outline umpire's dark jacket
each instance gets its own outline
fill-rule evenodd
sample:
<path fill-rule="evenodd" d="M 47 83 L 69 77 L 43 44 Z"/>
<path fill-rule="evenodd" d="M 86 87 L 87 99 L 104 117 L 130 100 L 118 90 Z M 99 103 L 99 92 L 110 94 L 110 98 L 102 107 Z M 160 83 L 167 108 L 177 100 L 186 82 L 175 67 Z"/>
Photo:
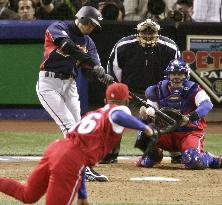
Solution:
<path fill-rule="evenodd" d="M 143 48 L 139 43 L 135 35 L 130 35 L 132 36 L 125 37 L 119 40 L 114 47 L 110 55 L 107 67 L 107 72 L 113 76 L 116 81 L 122 82 L 127 84 L 131 90 L 137 93 L 144 94 L 145 89 L 149 86 L 155 84 L 161 80 L 163 76 L 163 72 L 171 60 L 180 56 L 179 49 L 174 41 L 164 36 L 160 36 L 156 46 L 151 48 Z"/>

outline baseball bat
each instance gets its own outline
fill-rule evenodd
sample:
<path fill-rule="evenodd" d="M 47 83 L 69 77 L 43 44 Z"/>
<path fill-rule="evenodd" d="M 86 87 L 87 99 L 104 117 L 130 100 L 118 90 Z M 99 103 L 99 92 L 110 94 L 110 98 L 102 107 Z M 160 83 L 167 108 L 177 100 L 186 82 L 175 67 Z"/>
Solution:
<path fill-rule="evenodd" d="M 163 112 L 161 110 L 157 109 L 148 103 L 147 102 L 147 101 L 141 98 L 131 91 L 129 89 L 129 95 L 146 107 L 150 107 L 154 109 L 155 110 L 155 114 L 162 118 L 164 120 L 168 123 L 168 126 L 163 129 L 156 130 L 154 134 L 151 137 L 150 135 L 150 140 L 145 150 L 144 155 L 147 155 L 152 154 L 153 150 L 154 147 L 158 140 L 160 136 L 160 134 L 164 134 L 173 131 L 178 126 L 178 122 Z M 107 81 L 109 82 L 104 81 L 104 82 L 100 80 L 102 82 L 106 84 L 107 85 L 114 83 L 118 83 L 113 80 Z M 103 76 L 104 78 L 106 77 L 104 76 Z M 108 75 L 107 73 L 106 75 Z"/>
<path fill-rule="evenodd" d="M 139 97 L 129 89 L 129 95 L 142 104 L 147 107 L 150 107 L 154 109 L 155 110 L 155 114 L 162 118 L 164 120 L 169 124 L 169 130 L 173 129 L 177 124 L 176 120 L 175 120 L 160 110 L 147 103 L 145 100 Z M 101 83 L 102 82 L 107 85 L 114 83 L 118 83 L 112 79 L 113 80 L 107 81 L 103 81 L 104 78 L 105 80 L 106 75 L 111 76 L 108 74 L 106 74 L 103 76 L 98 77 L 98 79 Z"/>
<path fill-rule="evenodd" d="M 144 106 L 153 108 L 155 110 L 155 114 L 161 117 L 162 118 L 168 123 L 172 125 L 175 125 L 177 123 L 176 120 L 175 120 L 163 112 L 161 110 L 157 109 L 148 103 L 143 99 L 139 97 L 135 94 L 133 92 L 129 91 L 130 96 L 131 96 L 136 100 L 144 105 Z"/>

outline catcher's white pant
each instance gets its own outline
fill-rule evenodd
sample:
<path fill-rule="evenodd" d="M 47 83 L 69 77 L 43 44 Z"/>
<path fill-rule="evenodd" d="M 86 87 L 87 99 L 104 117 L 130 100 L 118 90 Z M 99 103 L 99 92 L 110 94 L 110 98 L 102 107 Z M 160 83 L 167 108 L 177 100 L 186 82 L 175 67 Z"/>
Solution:
<path fill-rule="evenodd" d="M 54 72 L 48 72 L 50 73 L 49 77 L 45 77 L 45 71 L 39 71 L 39 79 L 36 86 L 36 91 L 39 99 L 42 105 L 54 120 L 60 128 L 64 134 L 77 122 L 81 120 L 80 111 L 80 102 L 75 79 L 71 78 L 66 80 L 62 80 L 58 78 L 54 78 Z"/>

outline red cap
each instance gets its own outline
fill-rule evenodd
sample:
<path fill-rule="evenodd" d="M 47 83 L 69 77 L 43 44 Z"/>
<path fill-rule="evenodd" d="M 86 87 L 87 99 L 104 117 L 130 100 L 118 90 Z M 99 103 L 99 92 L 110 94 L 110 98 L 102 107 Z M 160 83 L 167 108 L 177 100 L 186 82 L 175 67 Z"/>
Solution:
<path fill-rule="evenodd" d="M 114 83 L 110 85 L 109 85 L 106 90 L 106 99 L 109 100 L 120 100 L 130 98 L 129 94 L 129 90 L 127 85 L 122 83 Z"/>

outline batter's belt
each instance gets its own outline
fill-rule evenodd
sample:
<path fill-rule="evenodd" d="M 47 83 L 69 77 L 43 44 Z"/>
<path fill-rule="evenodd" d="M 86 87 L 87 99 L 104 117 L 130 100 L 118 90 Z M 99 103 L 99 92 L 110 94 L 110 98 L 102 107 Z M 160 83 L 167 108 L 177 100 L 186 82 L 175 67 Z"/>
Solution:
<path fill-rule="evenodd" d="M 54 78 L 58 78 L 62 80 L 66 80 L 72 78 L 74 77 L 72 76 L 74 75 L 60 72 L 57 73 L 49 71 L 40 71 L 41 76 Z"/>

